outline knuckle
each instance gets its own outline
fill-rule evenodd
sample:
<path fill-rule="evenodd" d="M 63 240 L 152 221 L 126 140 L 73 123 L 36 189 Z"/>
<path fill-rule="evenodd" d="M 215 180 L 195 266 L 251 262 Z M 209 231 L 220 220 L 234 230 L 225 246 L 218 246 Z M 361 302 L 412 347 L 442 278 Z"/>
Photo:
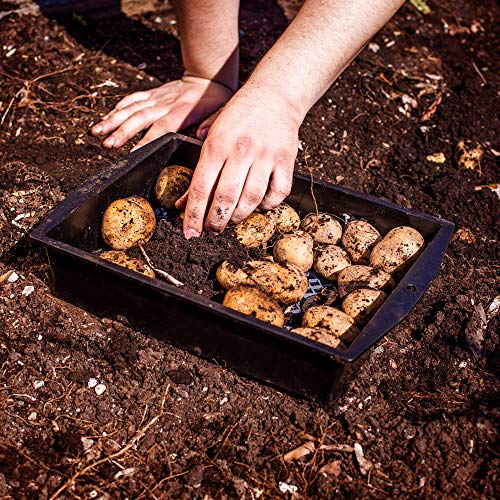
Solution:
<path fill-rule="evenodd" d="M 218 193 L 216 197 L 216 201 L 217 205 L 230 205 L 234 204 L 237 200 L 234 194 L 230 192 L 223 191 L 219 193 Z"/>
<path fill-rule="evenodd" d="M 208 194 L 209 194 L 207 190 L 204 186 L 197 183 L 193 183 L 190 185 L 189 192 L 189 199 L 191 200 L 193 199 L 198 200 L 206 198 L 208 198 Z"/>
<path fill-rule="evenodd" d="M 234 146 L 234 149 L 235 153 L 241 156 L 246 156 L 251 150 L 253 145 L 253 141 L 251 137 L 245 135 L 238 138 Z"/>
<path fill-rule="evenodd" d="M 225 148 L 223 143 L 224 142 L 217 138 L 209 138 L 205 142 L 203 148 L 205 152 L 209 157 L 214 158 L 219 158 L 223 157 L 225 152 Z"/>
<path fill-rule="evenodd" d="M 262 200 L 263 196 L 262 192 L 255 191 L 251 191 L 245 196 L 246 200 L 245 201 L 248 206 L 254 207 L 258 205 Z"/>

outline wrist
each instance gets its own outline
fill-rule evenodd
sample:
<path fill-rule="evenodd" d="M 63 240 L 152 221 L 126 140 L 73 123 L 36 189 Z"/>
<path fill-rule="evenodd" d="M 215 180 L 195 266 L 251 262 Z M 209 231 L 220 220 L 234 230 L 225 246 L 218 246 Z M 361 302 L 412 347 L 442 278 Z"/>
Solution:
<path fill-rule="evenodd" d="M 304 102 L 296 99 L 286 91 L 286 85 L 277 82 L 276 79 L 267 79 L 256 75 L 252 75 L 242 88 L 238 91 L 237 96 L 241 94 L 244 97 L 249 97 L 258 101 L 260 105 L 268 102 L 269 110 L 278 107 L 281 113 L 285 113 L 288 119 L 298 129 L 302 123 L 310 107 L 304 106 Z"/>
<path fill-rule="evenodd" d="M 222 90 L 228 94 L 228 99 L 234 95 L 235 91 L 223 83 L 215 80 L 195 75 L 187 71 L 186 70 L 181 78 L 181 80 L 186 83 L 193 83 L 208 88 L 212 86 L 217 86 L 221 90 Z"/>

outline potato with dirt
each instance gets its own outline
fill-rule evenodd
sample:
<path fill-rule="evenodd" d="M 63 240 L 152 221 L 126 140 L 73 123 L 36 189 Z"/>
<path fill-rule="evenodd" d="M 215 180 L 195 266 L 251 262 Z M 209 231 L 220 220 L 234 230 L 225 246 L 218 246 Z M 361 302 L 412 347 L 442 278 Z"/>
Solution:
<path fill-rule="evenodd" d="M 275 223 L 275 228 L 277 232 L 282 233 L 292 232 L 300 227 L 300 218 L 298 214 L 292 207 L 285 203 L 281 203 L 280 205 L 266 213 L 273 218 Z"/>
<path fill-rule="evenodd" d="M 293 265 L 302 271 L 306 272 L 312 267 L 314 258 L 313 249 L 314 243 L 312 237 L 304 231 L 299 230 L 290 233 L 282 234 L 276 241 L 274 245 L 273 252 L 274 260 L 279 263 L 287 263 Z"/>
<path fill-rule="evenodd" d="M 407 267 L 420 252 L 424 245 L 424 238 L 417 230 L 408 226 L 401 226 L 395 228 L 388 232 L 380 242 L 376 244 L 371 253 L 370 258 L 370 265 L 391 274 Z"/>
<path fill-rule="evenodd" d="M 177 165 L 171 165 L 164 168 L 160 173 L 155 186 L 155 192 L 156 198 L 161 207 L 167 210 L 175 209 L 175 202 L 188 190 L 193 174 L 193 170 L 183 166 Z"/>
<path fill-rule="evenodd" d="M 132 247 L 138 244 L 147 242 L 153 234 L 156 227 L 156 218 L 152 207 L 145 199 L 138 196 L 129 196 L 131 197 L 116 200 L 109 205 L 104 213 L 101 226 L 101 233 L 103 240 L 107 245 L 116 250 L 124 250 Z"/>
<path fill-rule="evenodd" d="M 380 234 L 376 228 L 364 220 L 353 220 L 348 222 L 344 230 L 341 241 L 342 246 L 347 252 L 353 264 L 368 264 L 371 251 L 376 243 L 377 243 L 382 239 Z"/>
<path fill-rule="evenodd" d="M 234 229 L 237 240 L 245 246 L 249 248 L 254 248 L 265 244 L 273 235 L 275 231 L 275 223 L 273 217 L 263 213 L 254 213 L 236 225 Z"/>
<path fill-rule="evenodd" d="M 105 251 L 98 256 L 103 259 L 118 265 L 137 272 L 149 277 L 154 278 L 155 276 L 153 269 L 145 263 L 138 259 L 133 257 L 129 257 L 126 253 L 120 250 L 113 250 L 109 251 Z"/>
<path fill-rule="evenodd" d="M 304 314 L 302 322 L 302 327 L 309 328 L 317 328 L 325 330 L 334 336 L 346 342 L 351 342 L 359 333 L 359 328 L 354 324 L 354 320 L 341 310 L 328 306 L 315 306 L 308 309 Z"/>
<path fill-rule="evenodd" d="M 240 265 L 233 264 L 228 261 L 224 261 L 218 269 L 216 273 L 217 280 L 224 289 L 231 289 L 240 285 L 255 286 L 278 302 L 285 305 L 293 304 L 302 299 L 308 288 L 308 281 L 306 275 L 300 270 L 294 266 L 289 264 L 282 265 L 271 261 L 264 260 L 262 261 L 255 260 L 245 262 Z"/>
<path fill-rule="evenodd" d="M 349 258 L 345 250 L 336 245 L 320 245 L 315 248 L 314 255 L 314 269 L 319 275 L 329 280 L 334 281 L 336 280 L 339 272 L 351 265 Z"/>
<path fill-rule="evenodd" d="M 357 325 L 364 325 L 378 309 L 386 299 L 387 295 L 382 290 L 362 289 L 358 289 L 346 296 L 342 303 L 342 310 L 352 318 Z"/>
<path fill-rule="evenodd" d="M 330 347 L 335 348 L 342 347 L 342 341 L 337 337 L 333 335 L 326 330 L 320 328 L 302 327 L 292 329 L 292 332 L 296 333 L 302 336 L 315 341 L 326 345 Z"/>
<path fill-rule="evenodd" d="M 310 234 L 316 243 L 323 244 L 329 244 L 336 245 L 341 238 L 342 234 L 342 226 L 334 216 L 326 213 L 317 214 L 309 214 L 303 219 L 300 228 Z"/>
<path fill-rule="evenodd" d="M 367 288 L 377 290 L 382 290 L 386 292 L 394 287 L 394 281 L 390 274 L 382 270 L 370 266 L 360 265 L 354 265 L 346 268 L 339 272 L 337 279 L 340 296 L 343 297 L 355 290 L 362 288 Z"/>
<path fill-rule="evenodd" d="M 227 307 L 265 322 L 282 327 L 285 323 L 285 316 L 281 308 L 278 303 L 256 287 L 240 285 L 227 291 L 222 304 Z"/>

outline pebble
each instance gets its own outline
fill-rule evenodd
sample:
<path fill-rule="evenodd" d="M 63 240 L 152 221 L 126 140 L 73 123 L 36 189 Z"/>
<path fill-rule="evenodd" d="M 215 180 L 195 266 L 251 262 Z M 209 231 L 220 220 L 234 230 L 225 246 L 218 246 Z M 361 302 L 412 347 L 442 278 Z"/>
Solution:
<path fill-rule="evenodd" d="M 95 391 L 98 396 L 102 395 L 106 390 L 106 386 L 103 384 L 99 384 L 95 386 Z"/>
<path fill-rule="evenodd" d="M 33 286 L 29 285 L 27 286 L 25 286 L 22 292 L 22 295 L 27 296 L 28 296 L 36 289 Z"/>
<path fill-rule="evenodd" d="M 96 386 L 97 386 L 98 382 L 97 379 L 93 378 L 89 378 L 88 384 L 88 388 L 92 388 Z"/>
<path fill-rule="evenodd" d="M 10 283 L 13 283 L 17 281 L 19 278 L 19 276 L 14 270 L 10 275 L 8 279 L 6 280 Z"/>

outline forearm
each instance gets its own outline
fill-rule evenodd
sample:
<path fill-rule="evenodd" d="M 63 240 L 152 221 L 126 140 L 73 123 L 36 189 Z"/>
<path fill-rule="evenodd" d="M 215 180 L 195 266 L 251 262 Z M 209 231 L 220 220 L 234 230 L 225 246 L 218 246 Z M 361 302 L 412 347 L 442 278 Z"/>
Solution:
<path fill-rule="evenodd" d="M 278 41 L 264 57 L 257 67 L 242 91 L 247 92 L 271 91 L 288 103 L 300 123 L 308 111 L 342 72 L 368 41 L 393 15 L 405 0 L 306 0 L 299 13 Z"/>
<path fill-rule="evenodd" d="M 239 0 L 206 0 L 202 2 L 198 0 L 174 0 L 173 5 L 177 19 L 181 43 L 182 56 L 187 74 L 216 81 L 236 91 L 238 83 L 238 66 L 239 62 L 238 39 L 238 22 Z"/>

